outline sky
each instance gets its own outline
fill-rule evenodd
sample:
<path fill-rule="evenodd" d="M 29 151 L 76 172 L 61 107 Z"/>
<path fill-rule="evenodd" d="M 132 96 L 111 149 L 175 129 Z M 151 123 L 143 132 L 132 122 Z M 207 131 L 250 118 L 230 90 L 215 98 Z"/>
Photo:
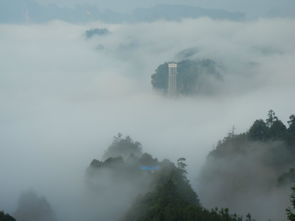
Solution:
<path fill-rule="evenodd" d="M 246 1 L 242 0 L 184 0 L 152 0 L 148 1 L 140 0 L 126 0 L 122 1 L 112 0 L 83 0 L 85 1 L 77 0 L 38 0 L 39 2 L 44 4 L 53 3 L 63 5 L 72 6 L 78 4 L 86 4 L 84 3 L 95 5 L 101 8 L 109 8 L 116 11 L 124 11 L 124 12 L 132 10 L 135 8 L 144 7 L 150 7 L 159 4 L 174 4 L 189 5 L 207 8 L 223 9 L 231 11 L 238 11 L 246 13 L 248 16 L 253 17 L 251 16 L 259 17 L 269 15 L 273 13 L 278 13 L 281 15 L 293 14 L 295 4 L 293 0 L 283 0 L 279 1 L 273 0 L 250 0 Z"/>
<path fill-rule="evenodd" d="M 215 0 L 184 1 L 175 0 L 169 1 L 165 0 L 155 1 L 129 0 L 121 1 L 107 0 L 92 1 L 94 0 L 81 1 L 31 0 L 2 0 L 0 3 L 0 23 L 44 23 L 55 20 L 62 20 L 67 22 L 78 23 L 100 21 L 115 23 L 130 23 L 147 21 L 147 22 L 159 20 L 176 20 L 188 18 L 197 18 L 205 16 L 212 18 L 235 20 L 252 20 L 264 18 L 294 18 L 295 6 L 294 1 L 290 0 L 275 1 L 273 0 L 260 0 L 256 1 L 252 0 L 247 1 L 235 0 L 225 0 L 221 1 Z"/>

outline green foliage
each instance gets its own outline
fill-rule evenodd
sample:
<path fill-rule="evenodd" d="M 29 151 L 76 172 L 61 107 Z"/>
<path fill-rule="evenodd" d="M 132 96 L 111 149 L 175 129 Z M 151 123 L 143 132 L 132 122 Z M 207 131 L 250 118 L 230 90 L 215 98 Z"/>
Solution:
<path fill-rule="evenodd" d="M 291 207 L 290 207 L 286 210 L 288 218 L 291 221 L 295 221 L 295 187 L 292 188 L 291 201 L 290 199 L 291 203 Z"/>
<path fill-rule="evenodd" d="M 104 155 L 104 159 L 107 159 L 111 157 L 121 157 L 126 158 L 134 156 L 138 157 L 142 155 L 142 148 L 140 143 L 136 141 L 134 141 L 128 136 L 127 135 L 124 139 L 120 133 L 118 135 L 114 137 L 113 143 L 111 144 L 107 150 Z"/>
<path fill-rule="evenodd" d="M 0 211 L 0 221 L 15 221 L 15 219 L 13 217 L 8 214 L 6 214 L 2 211 Z"/>
<path fill-rule="evenodd" d="M 107 150 L 104 155 L 103 160 L 93 159 L 86 171 L 86 183 L 90 189 L 96 190 L 100 190 L 105 188 L 106 180 L 118 186 L 132 183 L 140 189 L 145 190 L 145 186 L 149 185 L 150 180 L 150 176 L 153 171 L 158 169 L 159 165 L 158 160 L 151 155 L 147 153 L 142 153 L 142 148 L 140 143 L 132 140 L 129 136 L 123 137 L 120 133 L 119 135 L 115 136 L 112 143 Z"/>
<path fill-rule="evenodd" d="M 289 169 L 294 161 L 295 153 L 295 142 L 294 117 L 290 116 L 289 127 L 287 128 L 283 123 L 275 114 L 272 110 L 268 112 L 268 117 L 265 121 L 261 119 L 260 120 L 256 120 L 250 128 L 247 133 L 235 135 L 236 134 L 231 133 L 218 143 L 216 149 L 211 152 L 210 155 L 217 158 L 238 156 L 236 154 L 240 155 L 244 157 L 256 154 L 263 149 L 264 153 L 263 155 L 259 155 L 260 162 L 272 167 L 272 169 L 279 168 Z"/>
<path fill-rule="evenodd" d="M 289 127 L 287 133 L 287 142 L 291 145 L 295 145 L 295 115 L 291 115 L 289 118 L 288 125 L 289 123 Z"/>
<path fill-rule="evenodd" d="M 249 138 L 253 140 L 257 140 L 264 141 L 268 138 L 268 131 L 269 129 L 266 124 L 263 120 L 256 120 L 252 126 L 251 127 L 248 133 Z"/>
<path fill-rule="evenodd" d="M 151 82 L 154 88 L 159 90 L 163 92 L 166 92 L 168 88 L 168 63 L 164 63 L 157 67 L 155 74 L 152 75 L 152 80 Z"/>
<path fill-rule="evenodd" d="M 184 158 L 179 158 L 177 161 L 177 165 L 180 170 L 184 172 L 182 173 L 186 173 L 186 168 L 187 166 L 185 162 L 186 159 Z"/>
<path fill-rule="evenodd" d="M 220 74 L 218 70 L 217 65 L 213 60 L 209 59 L 205 59 L 201 60 L 184 60 L 177 63 L 178 67 L 177 82 L 177 88 L 179 93 L 184 95 L 193 94 L 204 92 L 208 90 L 208 83 L 210 79 L 219 80 L 221 79 Z M 168 86 L 168 63 L 164 63 L 159 66 L 158 67 L 155 72 L 152 76 L 152 84 L 154 88 L 159 90 L 163 92 L 167 92 Z"/>
<path fill-rule="evenodd" d="M 268 135 L 270 139 L 275 140 L 284 140 L 286 137 L 287 129 L 285 125 L 284 126 L 283 122 L 277 119 L 277 120 L 273 122 L 273 123 L 269 129 L 269 135 Z"/>
<path fill-rule="evenodd" d="M 289 118 L 288 125 L 289 123 L 289 130 L 295 132 L 295 115 L 291 115 Z"/>
<path fill-rule="evenodd" d="M 212 221 L 243 221 L 242 217 L 229 214 L 228 209 L 220 209 L 208 210 L 202 207 L 200 203 L 197 195 L 190 185 L 187 175 L 185 158 L 179 158 L 175 164 L 168 160 L 164 160 L 160 162 L 151 155 L 147 153 L 142 154 L 141 145 L 133 140 L 129 137 L 124 138 L 119 134 L 114 140 L 107 153 L 113 155 L 113 157 L 108 157 L 105 161 L 93 160 L 88 169 L 88 184 L 97 191 L 104 185 L 99 183 L 101 171 L 106 167 L 112 181 L 119 185 L 123 183 L 137 183 L 142 190 L 130 208 L 122 219 L 122 221 Z M 153 170 L 142 170 L 140 166 L 154 166 L 159 169 Z M 246 220 L 251 221 L 252 219 L 248 217 Z"/>
<path fill-rule="evenodd" d="M 216 149 L 211 152 L 210 155 L 211 156 L 218 157 L 226 157 L 236 153 L 241 153 L 246 152 L 242 149 L 244 148 L 244 143 L 245 145 L 248 141 L 249 140 L 247 134 L 243 134 L 235 135 L 230 133 L 222 140 L 218 142 Z"/>
<path fill-rule="evenodd" d="M 280 140 L 290 144 L 295 143 L 295 119 L 294 114 L 290 116 L 289 126 L 288 130 L 287 128 L 282 121 L 278 119 L 278 118 L 273 110 L 268 111 L 268 117 L 266 121 L 260 120 L 256 120 L 249 130 L 248 132 L 248 136 L 250 140 L 257 141 L 271 141 Z"/>
<path fill-rule="evenodd" d="M 143 196 L 139 196 L 125 216 L 121 221 L 200 221 L 242 221 L 243 219 L 235 214 L 230 214 L 228 209 L 224 209 L 218 210 L 219 209 L 208 210 L 202 207 L 200 204 L 196 194 L 192 189 L 186 176 L 184 158 L 179 158 L 177 167 L 172 163 L 168 161 L 163 161 L 161 164 L 161 170 L 154 174 L 155 178 L 152 190 Z M 247 215 L 246 221 L 252 221 L 251 215 Z"/>
<path fill-rule="evenodd" d="M 268 118 L 266 119 L 266 123 L 267 127 L 271 127 L 272 126 L 274 122 L 278 120 L 277 116 L 276 116 L 274 111 L 273 110 L 269 110 L 268 114 Z"/>
<path fill-rule="evenodd" d="M 127 214 L 123 220 L 133 221 L 142 220 L 142 221 L 155 220 L 163 221 L 168 220 L 182 220 L 183 217 L 188 215 L 186 210 L 190 208 L 190 206 L 196 206 L 196 198 L 189 199 L 183 194 L 184 186 L 187 181 L 182 179 L 181 171 L 172 164 L 168 166 L 163 168 L 159 173 L 155 174 L 154 186 L 150 192 L 143 196 L 138 198 L 133 207 Z M 192 195 L 196 197 L 195 193 Z"/>
<path fill-rule="evenodd" d="M 289 171 L 281 175 L 278 180 L 279 185 L 283 185 L 289 183 L 295 183 L 295 168 L 290 168 Z"/>
<path fill-rule="evenodd" d="M 147 153 L 145 153 L 140 157 L 139 161 L 140 165 L 149 166 L 157 165 L 158 164 L 158 160 L 152 157 L 153 156 Z"/>
<path fill-rule="evenodd" d="M 206 183 L 212 183 L 219 182 L 222 178 L 227 185 L 223 188 L 229 190 L 229 193 L 234 193 L 238 200 L 240 195 L 240 189 L 251 189 L 255 188 L 268 190 L 283 185 L 288 185 L 295 180 L 295 174 L 294 169 L 295 161 L 295 132 L 294 128 L 295 118 L 293 114 L 290 117 L 288 129 L 279 118 L 275 114 L 272 110 L 268 112 L 267 120 L 256 120 L 246 133 L 238 134 L 231 133 L 218 143 L 215 150 L 210 153 L 202 174 L 203 178 L 200 182 Z M 216 198 L 222 201 L 227 197 L 226 191 L 220 190 Z M 273 182 L 273 178 L 270 174 L 277 177 L 276 182 Z M 272 173 L 260 173 L 266 169 Z M 249 179 L 244 179 L 246 173 Z"/>

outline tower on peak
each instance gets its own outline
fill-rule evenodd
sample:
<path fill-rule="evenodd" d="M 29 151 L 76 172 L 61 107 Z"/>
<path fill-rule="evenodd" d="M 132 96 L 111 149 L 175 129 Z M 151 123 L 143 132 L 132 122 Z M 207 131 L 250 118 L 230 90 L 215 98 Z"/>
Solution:
<path fill-rule="evenodd" d="M 177 94 L 177 63 L 171 62 L 173 63 L 168 63 L 168 71 L 169 69 L 168 78 L 168 95 L 173 96 Z"/>

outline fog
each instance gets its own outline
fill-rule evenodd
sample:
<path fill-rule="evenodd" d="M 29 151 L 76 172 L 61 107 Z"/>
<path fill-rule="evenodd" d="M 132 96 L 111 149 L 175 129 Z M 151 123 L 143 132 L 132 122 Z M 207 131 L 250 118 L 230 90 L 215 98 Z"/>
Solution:
<path fill-rule="evenodd" d="M 285 185 L 279 184 L 278 177 L 290 168 L 294 167 L 294 163 L 286 163 L 287 165 L 278 163 L 282 161 L 288 162 L 287 158 L 291 155 L 284 147 L 285 144 L 281 142 L 270 142 L 266 143 L 258 142 L 248 142 L 244 152 L 240 153 L 234 151 L 223 158 L 215 158 L 211 155 L 208 159 L 199 178 L 198 188 L 200 197 L 205 207 L 214 207 L 214 205 L 219 205 L 219 207 L 228 208 L 232 209 L 240 214 L 245 214 L 251 211 L 251 215 L 257 220 L 284 220 L 285 214 L 285 210 L 289 204 L 289 199 L 291 184 Z M 234 147 L 242 150 L 245 144 L 240 143 Z M 275 152 L 275 157 L 272 153 Z"/>
<path fill-rule="evenodd" d="M 16 209 L 19 196 L 28 189 L 32 189 L 47 199 L 57 216 L 63 220 L 73 219 L 73 210 L 78 213 L 76 201 L 84 199 L 85 183 L 84 177 L 86 169 L 93 158 L 101 158 L 105 150 L 111 142 L 113 136 L 120 132 L 141 142 L 145 151 L 161 159 L 168 158 L 174 161 L 181 156 L 187 158 L 189 174 L 192 183 L 198 182 L 196 178 L 210 150 L 214 148 L 218 140 L 222 139 L 234 125 L 237 133 L 246 131 L 255 119 L 264 118 L 268 109 L 274 109 L 285 123 L 290 114 L 294 113 L 295 105 L 293 101 L 295 90 L 294 62 L 295 56 L 295 19 L 264 19 L 246 22 L 220 21 L 203 18 L 194 20 L 184 20 L 180 22 L 159 22 L 119 25 L 96 22 L 82 25 L 77 25 L 56 21 L 41 25 L 30 24 L 24 25 L 0 25 L 0 98 L 1 102 L 0 117 L 0 175 L 1 179 L 0 198 L 0 208 L 13 214 Z M 157 66 L 165 62 L 179 59 L 179 52 L 189 48 L 197 48 L 197 53 L 192 55 L 191 59 L 209 58 L 215 60 L 222 68 L 223 81 L 215 88 L 213 93 L 187 97 L 169 98 L 152 90 L 150 78 Z M 109 30 L 109 34 L 86 39 L 85 31 L 92 28 L 105 28 Z"/>

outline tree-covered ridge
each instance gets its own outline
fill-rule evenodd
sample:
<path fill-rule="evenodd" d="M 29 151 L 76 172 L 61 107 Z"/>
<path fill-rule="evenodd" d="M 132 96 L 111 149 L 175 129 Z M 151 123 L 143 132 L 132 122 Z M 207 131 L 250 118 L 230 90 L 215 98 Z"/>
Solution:
<path fill-rule="evenodd" d="M 133 202 L 122 218 L 122 221 L 172 221 L 176 220 L 189 221 L 197 220 L 216 221 L 239 221 L 243 219 L 235 215 L 230 215 L 227 209 L 217 210 L 217 209 L 210 211 L 203 208 L 196 193 L 192 188 L 187 176 L 185 158 L 180 158 L 174 163 L 166 159 L 159 161 L 151 155 L 142 151 L 142 145 L 128 137 L 124 137 L 120 134 L 114 137 L 114 140 L 104 155 L 105 160 L 101 160 L 94 159 L 88 168 L 87 177 L 88 182 L 93 189 L 97 191 L 105 190 L 100 181 L 110 179 L 114 185 L 119 186 L 120 191 L 127 186 L 123 184 L 132 185 L 132 190 L 138 194 L 133 197 L 130 195 Z M 108 183 L 107 188 L 111 188 Z"/>
<path fill-rule="evenodd" d="M 234 132 L 229 133 L 223 140 L 219 142 L 215 150 L 210 153 L 211 156 L 227 156 L 228 154 L 243 153 L 247 152 L 249 149 L 249 144 L 257 142 L 263 145 L 269 145 L 269 151 L 274 153 L 278 151 L 282 153 L 285 152 L 288 156 L 292 156 L 292 158 L 288 158 L 288 162 L 285 161 L 281 163 L 288 163 L 290 159 L 293 163 L 293 156 L 295 156 L 295 116 L 293 115 L 289 116 L 288 126 L 285 126 L 283 122 L 278 118 L 273 110 L 269 110 L 268 115 L 266 120 L 260 119 L 255 121 L 248 131 L 246 133 L 238 134 L 234 134 Z M 272 144 L 276 144 L 276 148 L 272 148 Z M 282 154 L 279 155 L 282 157 Z"/>
<path fill-rule="evenodd" d="M 295 158 L 295 116 L 293 115 L 289 116 L 288 127 L 278 118 L 273 110 L 269 110 L 266 121 L 261 119 L 256 120 L 246 133 L 238 134 L 230 133 L 223 140 L 219 142 L 215 150 L 210 153 L 210 157 L 217 159 L 226 158 L 231 158 L 235 156 L 247 156 L 256 154 L 262 164 L 278 172 L 278 183 L 283 184 L 292 183 L 295 179 Z"/>
<path fill-rule="evenodd" d="M 208 59 L 202 59 L 200 60 L 184 60 L 177 63 L 177 88 L 179 94 L 187 95 L 201 93 L 211 93 L 213 89 L 214 82 L 221 80 L 221 75 L 218 66 L 214 60 Z M 154 74 L 152 76 L 152 84 L 153 88 L 161 91 L 166 93 L 168 88 L 168 63 L 164 63 L 157 67 Z"/>
<path fill-rule="evenodd" d="M 291 204 L 292 205 L 288 208 L 286 210 L 288 218 L 291 221 L 295 221 L 295 185 L 292 189 L 291 200 L 290 198 Z"/>
<path fill-rule="evenodd" d="M 278 181 L 280 185 L 284 185 L 290 183 L 295 183 L 295 168 L 290 168 L 288 172 L 283 173 L 278 179 Z"/>
<path fill-rule="evenodd" d="M 290 115 L 288 123 L 288 127 L 284 125 L 284 123 L 280 120 L 278 118 L 275 114 L 274 111 L 270 110 L 268 114 L 268 118 L 264 121 L 265 120 L 256 120 L 250 129 L 248 133 L 248 137 L 252 140 L 257 141 L 281 140 L 285 142 L 289 145 L 294 145 L 295 143 L 295 115 Z"/>
<path fill-rule="evenodd" d="M 200 193 L 206 195 L 205 205 L 215 205 L 239 210 L 241 207 L 237 206 L 242 202 L 253 207 L 249 211 L 257 218 L 262 219 L 256 215 L 260 214 L 257 208 L 261 205 L 261 210 L 267 208 L 267 206 L 278 201 L 278 199 L 271 201 L 269 196 L 275 196 L 281 200 L 276 211 L 280 211 L 280 217 L 284 215 L 284 211 L 287 206 L 287 193 L 290 187 L 294 182 L 295 178 L 295 174 L 294 170 L 295 166 L 295 132 L 294 128 L 295 124 L 295 119 L 293 114 L 286 125 L 277 117 L 273 110 L 269 111 L 265 120 L 256 120 L 249 129 L 244 133 L 236 134 L 232 130 L 223 140 L 219 141 L 215 149 L 210 152 L 201 173 L 199 178 L 200 182 L 199 189 Z M 274 212 L 270 211 L 270 216 L 263 218 L 268 219 L 279 214 Z M 265 199 L 270 201 L 265 203 Z M 257 198 L 262 201 L 255 200 Z"/>
<path fill-rule="evenodd" d="M 142 145 L 137 141 L 132 140 L 129 136 L 124 137 L 120 134 L 116 135 L 113 140 L 113 141 L 104 154 L 102 160 L 95 159 L 91 162 L 89 167 L 87 171 L 88 176 L 87 177 L 89 183 L 97 183 L 96 180 L 106 170 L 108 174 L 108 177 L 112 177 L 114 179 L 118 182 L 139 182 L 138 185 L 142 185 L 143 176 L 145 180 L 146 178 L 146 183 L 148 183 L 150 179 L 149 175 L 145 172 L 151 172 L 158 169 L 160 162 L 150 154 L 142 152 Z"/>
<path fill-rule="evenodd" d="M 6 214 L 2 211 L 0 211 L 0 221 L 15 221 L 15 219 L 13 217 L 8 214 Z"/>
<path fill-rule="evenodd" d="M 199 206 L 199 201 L 195 193 L 190 186 L 188 180 L 186 180 L 183 173 L 181 169 L 177 167 L 172 163 L 167 160 L 160 163 L 161 169 L 153 174 L 153 182 L 152 180 L 150 191 L 143 195 L 138 197 L 133 206 L 126 215 L 123 220 L 129 221 L 144 220 L 156 220 L 155 216 L 161 216 L 168 212 L 169 214 L 170 220 L 174 220 L 179 219 L 179 214 L 170 213 L 174 211 L 166 211 L 172 209 L 168 205 L 173 205 L 175 210 L 177 207 L 182 209 L 187 204 Z"/>
<path fill-rule="evenodd" d="M 112 143 L 108 148 L 104 154 L 103 158 L 106 159 L 110 158 L 111 157 L 121 157 L 125 158 L 134 157 L 138 157 L 142 155 L 142 150 L 141 143 L 137 141 L 133 141 L 129 136 L 123 137 L 122 138 L 122 134 L 119 133 L 117 136 L 115 136 Z"/>
<path fill-rule="evenodd" d="M 104 154 L 102 160 L 94 159 L 90 164 L 87 170 L 87 180 L 88 184 L 92 187 L 99 186 L 97 181 L 99 177 L 104 176 L 107 172 L 107 177 L 103 177 L 106 179 L 110 179 L 114 181 L 115 185 L 119 185 L 123 183 L 127 183 L 131 182 L 137 187 L 139 187 L 141 194 L 150 189 L 155 178 L 154 174 L 159 171 L 162 171 L 164 167 L 166 161 L 162 162 L 159 161 L 150 154 L 142 152 L 142 145 L 138 142 L 133 140 L 128 136 L 124 137 L 120 134 L 116 135 L 113 140 L 113 141 Z M 174 165 L 168 161 L 170 164 L 168 165 Z"/>
<path fill-rule="evenodd" d="M 135 201 L 132 206 L 121 221 L 200 221 L 243 221 L 242 217 L 235 214 L 230 214 L 228 209 L 224 209 L 218 210 L 219 209 L 208 210 L 202 207 L 196 194 L 193 190 L 186 176 L 184 158 L 180 158 L 176 166 L 172 163 L 168 161 L 163 161 L 161 164 L 162 169 L 154 174 L 153 188 L 145 194 L 138 197 Z M 246 220 L 251 221 L 252 219 L 250 215 L 247 215 Z"/>

